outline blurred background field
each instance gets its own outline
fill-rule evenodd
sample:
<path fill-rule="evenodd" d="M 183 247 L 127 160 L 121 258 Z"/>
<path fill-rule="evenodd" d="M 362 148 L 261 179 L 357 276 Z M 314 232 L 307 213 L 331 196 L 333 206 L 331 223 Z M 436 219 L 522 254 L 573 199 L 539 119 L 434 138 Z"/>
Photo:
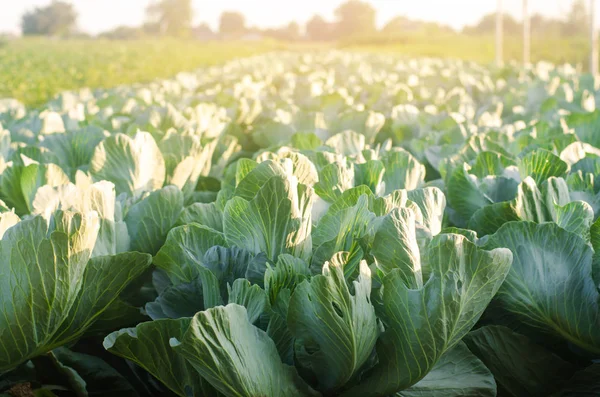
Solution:
<path fill-rule="evenodd" d="M 414 35 L 396 36 L 392 39 L 380 40 L 365 38 L 339 43 L 338 47 L 344 50 L 399 53 L 411 57 L 455 58 L 487 64 L 493 62 L 495 54 L 494 39 L 493 35 L 475 36 L 463 34 L 445 34 L 431 37 L 423 34 L 412 34 Z M 531 61 L 535 63 L 541 61 L 545 61 L 557 64 L 568 63 L 579 66 L 582 71 L 586 69 L 589 55 L 589 39 L 582 37 L 563 38 L 556 37 L 547 39 L 533 39 L 531 45 Z M 507 60 L 519 61 L 522 55 L 522 40 L 517 37 L 506 37 L 504 41 L 504 55 Z"/>
<path fill-rule="evenodd" d="M 280 26 L 258 26 L 241 10 L 220 12 L 212 25 L 197 20 L 217 6 L 191 0 L 135 0 L 127 5 L 143 13 L 140 23 L 114 26 L 92 32 L 81 19 L 92 12 L 80 1 L 26 0 L 18 27 L 3 33 L 2 16 L 0 16 L 0 97 L 13 97 L 31 106 L 40 105 L 62 91 L 86 87 L 105 88 L 169 77 L 179 72 L 222 63 L 230 59 L 277 50 L 332 51 L 339 49 L 364 52 L 397 53 L 412 57 L 456 58 L 487 64 L 494 62 L 496 18 L 494 11 L 496 0 L 472 2 L 472 8 L 492 11 L 467 19 L 469 0 L 458 1 L 455 12 L 462 18 L 448 17 L 463 21 L 461 26 L 448 24 L 432 10 L 430 20 L 403 15 L 400 2 L 395 5 L 398 15 L 388 14 L 392 3 L 379 0 L 365 1 L 329 1 L 332 15 L 315 14 L 307 20 L 294 19 Z M 585 73 L 589 54 L 589 2 L 584 0 L 531 0 L 538 9 L 531 12 L 531 62 L 546 61 L 558 64 L 571 63 Z M 522 0 L 505 0 L 503 53 L 505 61 L 521 61 L 523 52 L 522 22 L 519 18 L 519 5 Z M 432 9 L 447 7 L 447 2 L 429 0 Z"/>
<path fill-rule="evenodd" d="M 163 38 L 159 40 L 141 39 L 125 41 L 102 39 L 91 41 L 87 39 L 52 39 L 38 37 L 34 38 L 21 38 L 5 42 L 0 51 L 0 97 L 13 97 L 29 105 L 40 105 L 59 92 L 87 87 L 98 88 L 110 88 L 118 85 L 149 81 L 154 79 L 171 77 L 177 73 L 224 62 L 236 57 L 247 56 L 279 48 L 279 44 L 274 41 L 267 41 L 255 43 L 223 43 Z"/>

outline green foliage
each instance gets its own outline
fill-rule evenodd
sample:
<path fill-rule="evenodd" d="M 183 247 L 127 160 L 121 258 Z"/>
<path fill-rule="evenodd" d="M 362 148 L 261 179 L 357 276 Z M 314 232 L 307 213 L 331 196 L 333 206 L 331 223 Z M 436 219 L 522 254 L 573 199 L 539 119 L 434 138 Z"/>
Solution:
<path fill-rule="evenodd" d="M 156 31 L 152 33 L 171 36 L 180 37 L 185 37 L 190 35 L 193 18 L 193 9 L 191 0 L 162 0 L 150 3 L 145 12 L 149 20 L 147 24 L 155 26 Z"/>
<path fill-rule="evenodd" d="M 343 3 L 334 11 L 337 18 L 336 33 L 337 37 L 347 37 L 347 36 L 373 33 L 376 29 L 376 11 L 369 3 L 358 0 L 350 0 Z"/>
<path fill-rule="evenodd" d="M 92 42 L 83 40 L 50 41 L 38 38 L 10 40 L 0 48 L 0 98 L 11 97 L 19 99 L 29 105 L 39 106 L 64 90 L 76 90 L 88 87 L 93 88 L 108 88 L 126 84 L 148 82 L 154 79 L 171 77 L 179 72 L 209 65 L 215 65 L 239 56 L 247 56 L 273 49 L 276 45 L 272 43 L 236 43 L 220 44 L 168 39 L 145 39 L 125 42 L 99 39 Z M 138 61 L 145 58 L 145 62 Z"/>
<path fill-rule="evenodd" d="M 72 4 L 64 1 L 53 1 L 48 6 L 42 7 L 38 7 L 31 11 L 25 13 L 22 17 L 21 26 L 23 35 L 46 35 L 50 36 L 63 35 L 71 33 L 76 24 L 77 18 L 77 13 Z"/>
<path fill-rule="evenodd" d="M 432 397 L 598 395 L 600 346 L 600 160 L 597 135 L 596 81 L 570 67 L 545 64 L 491 68 L 460 60 L 406 59 L 385 54 L 268 54 L 145 84 L 63 93 L 36 110 L 12 99 L 0 103 L 0 393 L 29 392 L 39 395 L 59 395 L 297 396 Z"/>
<path fill-rule="evenodd" d="M 232 38 L 238 37 L 245 33 L 245 22 L 246 24 L 245 18 L 242 13 L 231 11 L 226 11 L 221 14 L 219 25 L 219 32 L 226 37 Z"/>

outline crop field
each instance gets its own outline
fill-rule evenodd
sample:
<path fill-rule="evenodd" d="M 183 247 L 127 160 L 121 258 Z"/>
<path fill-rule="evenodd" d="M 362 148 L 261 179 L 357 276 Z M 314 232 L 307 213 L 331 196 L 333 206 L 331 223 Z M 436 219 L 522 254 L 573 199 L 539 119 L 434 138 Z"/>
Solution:
<path fill-rule="evenodd" d="M 309 52 L 323 52 L 341 50 L 361 53 L 398 54 L 407 57 L 417 57 L 452 58 L 488 64 L 494 61 L 494 38 L 490 36 L 472 36 L 461 34 L 436 35 L 408 34 L 401 36 L 393 36 L 382 42 L 382 37 L 343 40 L 339 42 L 288 42 L 271 40 L 239 42 L 202 41 L 164 38 L 130 40 L 21 38 L 3 42 L 0 38 L 0 98 L 15 98 L 27 105 L 37 107 L 41 106 L 63 91 L 86 88 L 103 89 L 148 82 L 160 78 L 169 78 L 180 72 L 219 64 L 236 58 L 276 51 Z M 533 62 L 548 61 L 557 64 L 569 63 L 584 71 L 588 64 L 589 44 L 585 37 L 574 37 L 566 39 L 533 37 L 531 58 Z M 522 60 L 522 42 L 519 37 L 506 36 L 504 52 L 507 60 Z"/>
<path fill-rule="evenodd" d="M 481 35 L 475 36 L 454 33 L 429 35 L 421 34 L 408 34 L 397 36 L 367 37 L 344 41 L 337 45 L 340 49 L 364 52 L 387 53 L 395 53 L 412 57 L 427 57 L 459 59 L 487 64 L 493 63 L 495 57 L 495 37 L 491 35 Z M 532 38 L 530 56 L 532 62 L 546 61 L 556 64 L 569 63 L 585 71 L 589 63 L 589 41 L 586 36 L 563 38 L 536 35 Z M 523 58 L 523 42 L 520 36 L 508 36 L 504 38 L 503 52 L 506 60 L 520 62 Z"/>
<path fill-rule="evenodd" d="M 397 397 L 600 396 L 600 154 L 599 81 L 567 65 L 486 67 L 474 62 L 339 51 L 268 53 L 181 73 L 154 63 L 169 55 L 168 47 L 141 58 L 133 70 L 111 70 L 111 65 L 73 59 L 82 77 L 65 83 L 16 75 L 14 84 L 25 84 L 19 96 L 35 108 L 14 99 L 0 100 L 0 389 L 1 396 Z M 36 100 L 57 87 L 73 89 L 41 104 Z M 195 58 L 180 65 L 192 70 L 203 60 Z M 27 84 L 45 80 L 49 84 L 32 91 Z M 23 70 L 35 70 L 42 54 Z M 138 77 L 148 83 L 123 84 Z M 216 51 L 211 63 L 226 56 Z M 81 89 L 76 80 L 97 89 Z"/>
<path fill-rule="evenodd" d="M 222 63 L 237 57 L 248 56 L 282 47 L 284 45 L 273 42 L 252 43 L 218 42 L 203 42 L 192 40 L 170 39 L 152 39 L 126 41 L 108 40 L 67 40 L 40 38 L 27 38 L 0 42 L 0 98 L 9 97 L 18 99 L 27 105 L 36 106 L 42 105 L 56 95 L 63 91 L 84 88 L 112 88 L 119 85 L 149 82 L 158 78 L 169 78 L 179 72 Z"/>

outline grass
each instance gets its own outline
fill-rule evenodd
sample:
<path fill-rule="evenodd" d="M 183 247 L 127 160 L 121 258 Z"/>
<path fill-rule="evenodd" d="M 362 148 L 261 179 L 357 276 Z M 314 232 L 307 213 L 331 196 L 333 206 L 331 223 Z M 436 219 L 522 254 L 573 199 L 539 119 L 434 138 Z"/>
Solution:
<path fill-rule="evenodd" d="M 327 51 L 333 47 L 353 51 L 388 53 L 399 53 L 407 56 L 420 57 L 458 58 L 487 64 L 494 60 L 494 36 L 469 36 L 458 34 L 409 34 L 391 37 L 380 35 L 373 37 L 367 37 L 334 44 L 301 43 L 287 44 L 272 41 L 258 42 L 204 42 L 192 40 L 158 39 L 123 41 L 97 40 L 55 40 L 43 38 L 31 38 L 11 40 L 0 42 L 0 97 L 13 97 L 30 106 L 41 105 L 59 92 L 87 87 L 96 88 L 108 88 L 124 84 L 141 83 L 155 79 L 170 77 L 181 71 L 186 71 L 209 65 L 219 64 L 238 57 L 243 57 L 274 50 L 306 50 Z M 532 61 L 546 60 L 555 63 L 570 63 L 579 65 L 584 72 L 588 63 L 588 41 L 584 38 L 567 39 L 534 37 L 532 44 Z M 520 60 L 522 56 L 522 43 L 519 37 L 505 37 L 505 60 Z"/>
<path fill-rule="evenodd" d="M 18 99 L 31 106 L 39 105 L 45 102 L 61 91 L 77 89 L 82 87 L 103 88 L 170 77 L 181 71 L 193 70 L 200 67 L 222 63 L 233 58 L 246 56 L 281 48 L 280 44 L 273 42 L 249 43 L 237 43 L 207 42 L 163 39 L 154 40 L 121 41 L 99 40 L 55 40 L 40 38 L 8 40 L 0 46 L 0 97 L 10 97 Z"/>
<path fill-rule="evenodd" d="M 343 43 L 339 46 L 347 50 L 354 50 L 370 52 L 384 52 L 399 53 L 410 56 L 445 58 L 454 58 L 473 61 L 485 64 L 493 62 L 495 58 L 495 38 L 491 36 L 472 36 L 460 34 L 441 34 L 436 35 L 406 35 L 383 39 L 381 37 L 370 39 L 355 40 Z M 589 55 L 589 43 L 586 37 L 561 38 L 555 37 L 546 38 L 533 37 L 531 44 L 531 62 L 547 61 L 557 64 L 568 63 L 579 66 L 582 71 L 587 71 Z M 520 37 L 505 36 L 503 49 L 505 61 L 521 61 L 523 52 L 522 41 Z"/>

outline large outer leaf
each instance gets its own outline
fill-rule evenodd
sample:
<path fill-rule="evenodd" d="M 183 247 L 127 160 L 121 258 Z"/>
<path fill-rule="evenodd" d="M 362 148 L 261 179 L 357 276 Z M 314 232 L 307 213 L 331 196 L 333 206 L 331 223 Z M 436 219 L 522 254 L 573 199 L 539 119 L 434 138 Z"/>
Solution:
<path fill-rule="evenodd" d="M 468 223 L 468 228 L 474 230 L 478 235 L 483 236 L 495 233 L 502 225 L 508 222 L 521 220 L 514 206 L 514 202 L 499 202 L 481 208 L 474 213 Z"/>
<path fill-rule="evenodd" d="M 538 184 L 540 184 L 551 176 L 560 177 L 565 176 L 569 166 L 557 156 L 550 152 L 545 150 L 537 150 L 528 153 L 519 160 L 519 169 L 522 179 L 524 179 L 528 176 L 532 177 Z"/>
<path fill-rule="evenodd" d="M 9 208 L 13 208 L 16 213 L 22 216 L 29 212 L 29 208 L 27 200 L 24 196 L 21 186 L 21 177 L 24 166 L 14 165 L 3 169 L 0 173 L 0 199 L 4 201 Z"/>
<path fill-rule="evenodd" d="M 411 209 L 399 208 L 394 210 L 384 217 L 375 235 L 373 246 L 371 253 L 376 260 L 377 268 L 384 274 L 388 274 L 393 270 L 398 269 L 405 283 L 411 288 L 422 288 L 423 282 L 421 267 L 420 252 L 416 236 L 415 213 Z"/>
<path fill-rule="evenodd" d="M 569 127 L 574 129 L 576 135 L 581 141 L 589 143 L 597 147 L 600 147 L 600 141 L 597 133 L 600 122 L 600 111 L 597 110 L 593 112 L 577 113 L 570 114 L 566 117 L 566 121 Z"/>
<path fill-rule="evenodd" d="M 412 190 L 407 192 L 407 197 L 418 206 L 421 211 L 423 218 L 422 223 L 430 232 L 434 236 L 440 233 L 442 227 L 444 212 L 446 205 L 446 199 L 443 192 L 439 189 L 435 187 L 428 187 L 420 189 Z"/>
<path fill-rule="evenodd" d="M 149 133 L 140 131 L 132 138 L 123 134 L 116 134 L 107 138 L 96 147 L 94 154 L 90 163 L 90 172 L 96 180 L 108 180 L 114 183 L 118 194 L 124 193 L 135 194 L 145 191 L 151 191 L 161 188 L 165 180 L 165 163 L 161 153 L 153 138 Z"/>
<path fill-rule="evenodd" d="M 156 301 L 146 304 L 146 310 L 153 319 L 164 318 L 192 317 L 196 312 L 227 302 L 242 304 L 248 308 L 251 318 L 257 313 L 260 315 L 268 305 L 265 291 L 261 289 L 267 268 L 266 257 L 262 254 L 255 256 L 243 249 L 236 247 L 226 248 L 218 245 L 219 241 L 224 242 L 223 237 L 218 233 L 195 224 L 173 229 L 172 237 L 155 258 L 155 263 L 166 270 L 171 282 L 175 284 L 164 289 L 159 289 L 159 295 Z M 215 242 L 213 236 L 217 236 L 220 240 Z"/>
<path fill-rule="evenodd" d="M 154 320 L 168 318 L 176 319 L 183 317 L 191 317 L 197 312 L 205 309 L 204 305 L 203 286 L 200 278 L 196 278 L 195 280 L 170 286 L 161 291 L 158 297 L 152 302 L 148 302 L 145 306 L 146 313 Z"/>
<path fill-rule="evenodd" d="M 463 166 L 456 169 L 452 174 L 448 183 L 447 196 L 449 203 L 452 207 L 462 218 L 465 223 L 480 209 L 493 203 L 491 199 L 481 191 L 476 181 L 469 174 L 470 167 L 465 163 Z"/>
<path fill-rule="evenodd" d="M 385 170 L 382 162 L 378 160 L 369 160 L 368 162 L 355 164 L 354 168 L 355 172 L 355 183 L 357 186 L 364 185 L 370 188 L 374 192 L 379 193 L 383 193 L 382 185 L 383 175 Z"/>
<path fill-rule="evenodd" d="M 70 184 L 54 187 L 46 185 L 38 189 L 33 204 L 33 213 L 48 216 L 57 209 L 72 209 L 80 212 L 97 211 L 100 218 L 100 228 L 98 238 L 93 252 L 93 256 L 113 255 L 117 253 L 127 251 L 129 247 L 130 241 L 126 225 L 122 219 L 120 208 L 116 203 L 115 190 L 114 184 L 107 181 L 103 181 L 91 184 L 89 180 L 81 180 L 84 178 L 78 180 L 76 185 Z"/>
<path fill-rule="evenodd" d="M 369 208 L 376 216 L 381 217 L 386 215 L 395 208 L 403 208 L 412 207 L 418 210 L 418 214 L 422 215 L 420 210 L 416 204 L 409 201 L 408 196 L 408 192 L 405 190 L 397 190 L 386 196 L 380 197 L 375 197 L 371 191 L 366 186 L 360 186 L 347 191 L 353 195 L 346 197 L 353 200 L 347 204 L 355 204 L 356 200 L 352 196 L 361 194 L 366 194 L 369 200 Z M 335 208 L 339 203 L 339 202 L 333 204 L 331 208 Z M 422 221 L 421 216 L 418 221 Z"/>
<path fill-rule="evenodd" d="M 290 255 L 285 254 L 279 256 L 277 263 L 274 267 L 269 266 L 264 275 L 264 283 L 266 294 L 272 310 L 270 315 L 267 333 L 271 339 L 275 342 L 277 349 L 284 363 L 292 365 L 294 362 L 294 338 L 290 331 L 287 321 L 290 297 L 297 286 L 303 281 L 309 279 L 311 274 L 307 263 Z"/>
<path fill-rule="evenodd" d="M 289 306 L 290 294 L 290 289 L 283 289 L 277 296 L 276 301 L 271 306 L 272 311 L 270 315 L 269 322 L 267 329 L 267 334 L 274 342 L 278 352 L 282 360 L 285 364 L 292 365 L 294 364 L 294 339 L 289 329 L 287 322 L 287 315 Z"/>
<path fill-rule="evenodd" d="M 375 215 L 368 209 L 370 190 L 365 185 L 345 191 L 340 197 L 329 209 L 327 213 L 323 216 L 314 230 L 312 238 L 316 245 L 312 258 L 311 266 L 316 272 L 320 272 L 322 265 L 336 253 L 342 251 L 355 252 L 358 246 L 358 241 L 367 234 L 369 226 Z"/>
<path fill-rule="evenodd" d="M 170 318 L 189 317 L 193 316 L 196 312 L 219 305 L 223 303 L 219 281 L 215 275 L 209 270 L 202 266 L 197 267 L 198 276 L 190 282 L 177 283 L 162 290 L 156 300 L 147 304 L 146 307 L 149 316 L 154 319 L 161 318 Z"/>
<path fill-rule="evenodd" d="M 383 156 L 383 164 L 385 168 L 383 179 L 385 183 L 385 193 L 388 194 L 398 189 L 412 190 L 418 188 L 423 182 L 425 178 L 425 167 L 421 164 L 407 151 L 401 149 L 397 149 L 387 153 Z"/>
<path fill-rule="evenodd" d="M 314 276 L 310 281 L 305 281 L 297 286 L 291 298 L 288 311 L 288 324 L 291 332 L 296 339 L 296 358 L 300 365 L 311 370 L 318 380 L 320 390 L 329 393 L 343 386 L 367 360 L 371 354 L 378 336 L 378 327 L 374 307 L 370 304 L 371 284 L 371 273 L 365 261 L 361 261 L 359 278 L 354 283 L 354 294 L 350 293 L 344 277 L 344 271 L 340 264 L 328 263 L 323 268 L 323 275 Z"/>
<path fill-rule="evenodd" d="M 245 307 L 247 312 L 248 318 L 251 323 L 255 323 L 259 318 L 262 315 L 270 309 L 269 301 L 265 291 L 257 285 L 252 285 L 248 280 L 242 279 L 236 279 L 231 286 L 228 283 L 228 303 L 234 303 Z"/>
<path fill-rule="evenodd" d="M 355 185 L 354 180 L 354 171 L 353 167 L 349 166 L 344 162 L 335 162 L 325 166 L 320 170 L 319 177 L 319 181 L 314 185 L 315 193 L 325 200 L 332 203 L 336 201 L 340 197 L 342 193 Z"/>
<path fill-rule="evenodd" d="M 318 182 L 319 176 L 316 167 L 308 157 L 300 153 L 292 151 L 288 148 L 282 146 L 276 153 L 268 152 L 264 152 L 257 156 L 257 161 L 259 162 L 271 160 L 279 161 L 282 166 L 286 171 L 283 175 L 287 174 L 295 176 L 300 184 L 311 186 Z"/>
<path fill-rule="evenodd" d="M 23 168 L 21 176 L 21 187 L 29 212 L 31 212 L 33 208 L 33 203 L 35 195 L 39 188 L 43 186 L 59 186 L 70 182 L 68 177 L 62 169 L 57 164 L 42 164 L 34 163 Z"/>
<path fill-rule="evenodd" d="M 200 177 L 209 175 L 211 165 L 211 159 L 218 140 L 214 140 L 200 149 L 195 147 L 191 148 L 181 148 L 182 151 L 187 151 L 191 152 L 176 165 L 167 179 L 167 183 L 179 187 L 183 192 L 186 199 L 191 197 Z"/>
<path fill-rule="evenodd" d="M 4 236 L 5 232 L 11 227 L 17 224 L 20 220 L 20 219 L 14 212 L 10 211 L 8 212 L 0 213 L 0 239 Z"/>
<path fill-rule="evenodd" d="M 228 284 L 233 284 L 236 279 L 244 278 L 254 284 L 264 285 L 264 275 L 267 268 L 267 260 L 264 254 L 254 255 L 247 250 L 236 247 L 227 248 L 216 245 L 207 250 L 202 260 L 202 264 L 212 272 L 217 277 L 223 288 Z"/>
<path fill-rule="evenodd" d="M 241 159 L 237 164 L 235 177 L 236 181 L 236 185 L 234 195 L 249 200 L 255 197 L 259 190 L 274 176 L 286 177 L 287 172 L 291 172 L 291 161 L 280 164 L 272 160 L 265 161 L 259 164 L 252 160 L 248 159 Z M 288 168 L 284 168 L 286 165 Z"/>
<path fill-rule="evenodd" d="M 8 159 L 11 152 L 11 134 L 9 130 L 2 128 L 0 123 L 0 160 L 4 160 Z M 5 110 L 0 111 L 0 112 L 5 113 Z"/>
<path fill-rule="evenodd" d="M 176 222 L 183 208 L 183 195 L 179 189 L 174 186 L 168 186 L 151 193 L 146 197 L 130 207 L 124 219 L 131 239 L 131 250 L 149 253 L 153 255 L 157 253 L 160 248 L 164 243 L 168 233 Z"/>
<path fill-rule="evenodd" d="M 347 130 L 356 131 L 368 143 L 373 143 L 378 133 L 383 127 L 385 123 L 385 118 L 383 114 L 367 110 L 358 111 L 357 109 L 337 115 L 331 122 L 330 127 L 334 132 Z"/>
<path fill-rule="evenodd" d="M 342 154 L 346 156 L 356 154 L 361 152 L 365 147 L 365 136 L 354 131 L 350 130 L 346 130 L 336 134 L 328 139 L 324 144 L 335 149 L 335 152 Z"/>
<path fill-rule="evenodd" d="M 264 211 L 269 208 L 265 218 L 277 217 L 277 202 L 266 202 L 264 201 L 277 196 L 276 200 L 283 200 L 283 196 L 287 195 L 290 203 L 290 216 L 293 220 L 289 234 L 286 238 L 286 244 L 297 257 L 301 257 L 306 260 L 310 256 L 312 249 L 310 234 L 312 223 L 311 219 L 312 207 L 315 195 L 312 187 L 318 178 L 315 167 L 309 159 L 300 154 L 286 151 L 284 147 L 276 154 L 265 153 L 261 157 L 274 156 L 279 163 L 272 160 L 265 161 L 257 165 L 253 165 L 251 160 L 247 160 L 237 166 L 236 179 L 238 183 L 233 195 L 247 200 L 250 206 L 262 206 Z M 276 180 L 284 180 L 285 193 L 264 191 L 265 184 L 273 183 L 270 181 L 274 176 Z M 279 201 L 286 207 L 287 203 Z M 224 215 L 224 222 L 228 221 Z"/>
<path fill-rule="evenodd" d="M 182 225 L 192 223 L 197 223 L 211 228 L 220 232 L 222 232 L 223 226 L 223 214 L 218 208 L 215 202 L 209 203 L 195 203 L 185 208 L 182 212 L 178 220 L 178 224 Z"/>
<path fill-rule="evenodd" d="M 386 327 L 385 333 L 380 338 L 377 345 L 378 363 L 365 376 L 361 383 L 349 390 L 345 396 L 378 396 L 394 393 L 407 388 L 421 380 L 434 366 L 443 354 L 458 343 L 461 339 L 474 325 L 504 280 L 509 270 L 512 258 L 511 253 L 505 249 L 486 251 L 477 247 L 462 235 L 439 235 L 434 238 L 429 248 L 427 261 L 431 269 L 431 275 L 422 289 L 411 289 L 405 284 L 400 270 L 394 270 L 383 278 L 383 309 L 380 315 Z"/>
<path fill-rule="evenodd" d="M 284 253 L 305 253 L 305 246 L 310 246 L 310 228 L 306 233 L 302 227 L 302 221 L 296 207 L 298 200 L 295 190 L 289 179 L 274 175 L 258 191 L 255 197 L 250 202 L 241 197 L 235 197 L 226 204 L 224 215 L 224 234 L 229 244 L 244 248 L 256 254 L 264 251 L 269 259 L 276 260 L 277 256 Z"/>
<path fill-rule="evenodd" d="M 219 395 L 196 371 L 187 361 L 173 350 L 169 345 L 169 338 L 181 338 L 189 327 L 191 318 L 182 318 L 175 320 L 169 319 L 157 320 L 140 324 L 134 328 L 123 329 L 112 333 L 105 338 L 103 345 L 109 352 L 133 361 L 153 375 L 179 396 L 215 397 Z"/>
<path fill-rule="evenodd" d="M 299 377 L 294 368 L 281 363 L 275 344 L 265 332 L 255 327 L 249 322 L 245 308 L 236 304 L 230 304 L 224 307 L 220 306 L 198 313 L 192 320 L 189 328 L 182 338 L 172 338 L 170 343 L 176 353 L 183 357 L 215 388 L 226 396 L 268 396 L 295 397 L 311 395 L 310 390 Z"/>
<path fill-rule="evenodd" d="M 465 337 L 464 341 L 472 352 L 483 361 L 492 372 L 501 389 L 508 395 L 516 397 L 545 397 L 554 391 L 572 375 L 574 369 L 572 365 L 535 343 L 525 336 L 518 334 L 503 326 L 486 326 L 471 332 Z"/>
<path fill-rule="evenodd" d="M 543 183 L 540 192 L 532 178 L 528 177 L 520 184 L 515 204 L 515 209 L 521 220 L 532 221 L 537 223 L 548 222 L 555 222 L 564 229 L 583 236 L 587 235 L 594 216 L 594 212 L 590 205 L 582 201 L 571 201 L 568 187 L 566 181 L 561 178 L 551 177 Z"/>
<path fill-rule="evenodd" d="M 135 252 L 129 252 L 111 256 L 96 257 L 89 260 L 82 281 L 82 287 L 67 319 L 62 325 L 60 330 L 54 337 L 54 344 L 64 344 L 80 337 L 85 331 L 106 308 L 115 301 L 128 284 L 137 278 L 150 266 L 152 259 L 151 255 Z"/>
<path fill-rule="evenodd" d="M 66 348 L 62 347 L 53 350 L 49 356 L 51 356 L 51 360 L 60 372 L 64 374 L 69 380 L 69 384 L 75 388 L 79 388 L 78 395 L 82 395 L 88 397 L 102 397 L 108 395 L 112 397 L 138 397 L 139 395 L 131 384 L 114 368 L 98 357 L 71 351 Z M 50 371 L 47 375 L 51 376 L 54 371 Z"/>
<path fill-rule="evenodd" d="M 265 289 L 269 298 L 270 303 L 274 305 L 279 294 L 283 289 L 287 289 L 292 293 L 297 285 L 310 277 L 310 273 L 308 265 L 302 260 L 287 254 L 279 256 L 277 263 L 274 267 L 269 266 L 265 272 L 264 279 Z"/>
<path fill-rule="evenodd" d="M 147 321 L 147 316 L 142 313 L 139 307 L 135 306 L 131 303 L 125 301 L 118 296 L 95 320 L 93 324 L 87 329 L 86 334 L 93 335 L 105 335 L 109 332 L 127 327 L 133 326 L 142 322 Z"/>
<path fill-rule="evenodd" d="M 6 231 L 0 243 L 0 343 L 0 371 L 6 371 L 29 358 L 48 351 L 54 335 L 68 316 L 77 299 L 82 286 L 81 282 L 98 233 L 98 216 L 94 213 L 84 214 L 58 211 L 53 220 L 54 230 L 47 237 L 47 222 L 41 217 L 35 217 L 29 220 L 22 221 Z"/>
<path fill-rule="evenodd" d="M 479 178 L 484 178 L 491 175 L 499 176 L 503 174 L 508 165 L 513 165 L 513 162 L 502 154 L 495 151 L 484 151 L 477 154 L 473 164 L 472 173 Z"/>
<path fill-rule="evenodd" d="M 594 214 L 592 207 L 584 201 L 571 201 L 568 188 L 564 179 L 552 177 L 545 181 L 540 190 L 532 178 L 528 176 L 518 187 L 517 196 L 513 201 L 497 203 L 482 208 L 475 213 L 469 223 L 469 227 L 477 232 L 481 236 L 494 233 L 505 223 L 517 220 L 530 221 L 538 223 L 549 222 L 554 222 L 565 229 L 585 237 L 592 222 Z"/>
<path fill-rule="evenodd" d="M 209 228 L 198 224 L 193 223 L 191 224 L 177 227 L 172 229 L 168 234 L 165 242 L 156 255 L 153 262 L 160 268 L 165 270 L 174 284 L 185 282 L 190 282 L 199 275 L 197 268 L 202 265 L 202 259 L 204 255 L 211 247 L 225 244 L 224 236 L 221 233 Z"/>
<path fill-rule="evenodd" d="M 397 397 L 496 397 L 496 385 L 494 377 L 487 367 L 475 356 L 468 349 L 463 342 L 459 342 L 456 346 L 444 354 L 429 373 L 420 381 L 408 389 L 396 394 Z"/>
<path fill-rule="evenodd" d="M 592 276 L 594 281 L 600 292 L 600 218 L 594 222 L 590 228 L 590 242 L 594 250 L 593 260 L 592 267 Z M 2 218 L 4 214 L 0 215 L 0 233 L 2 232 L 1 228 L 2 222 Z"/>
<path fill-rule="evenodd" d="M 91 160 L 96 146 L 105 138 L 107 133 L 103 129 L 93 125 L 75 130 L 69 130 L 63 134 L 54 134 L 45 136 L 41 144 L 52 151 L 52 153 L 56 154 L 60 161 L 60 165 L 67 170 L 73 171 L 80 166 L 87 166 Z"/>
<path fill-rule="evenodd" d="M 536 224 L 528 222 L 512 222 L 504 225 L 486 243 L 485 248 L 508 247 L 513 253 L 514 261 L 510 272 L 498 295 L 498 299 L 506 310 L 516 315 L 527 324 L 547 331 L 551 331 L 584 349 L 597 354 L 600 353 L 600 314 L 599 305 L 600 295 L 592 277 L 592 249 L 578 236 L 563 229 L 554 223 Z"/>

